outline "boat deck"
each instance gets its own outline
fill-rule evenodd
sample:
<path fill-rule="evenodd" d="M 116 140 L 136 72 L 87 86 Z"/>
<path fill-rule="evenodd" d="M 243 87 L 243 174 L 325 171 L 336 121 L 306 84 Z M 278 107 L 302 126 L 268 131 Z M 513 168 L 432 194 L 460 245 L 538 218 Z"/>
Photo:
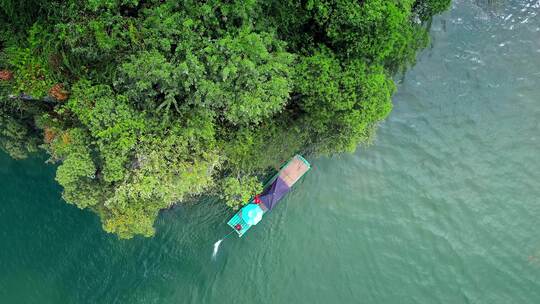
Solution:
<path fill-rule="evenodd" d="M 233 216 L 228 222 L 227 224 L 231 227 L 237 232 L 240 237 L 251 228 L 251 225 L 249 225 L 244 221 L 242 220 L 241 215 L 241 210 Z M 239 230 L 238 230 L 234 227 L 239 224 L 242 228 Z"/>
<path fill-rule="evenodd" d="M 310 166 L 305 159 L 298 155 L 294 156 L 279 173 L 279 177 L 285 181 L 290 188 L 310 169 Z"/>

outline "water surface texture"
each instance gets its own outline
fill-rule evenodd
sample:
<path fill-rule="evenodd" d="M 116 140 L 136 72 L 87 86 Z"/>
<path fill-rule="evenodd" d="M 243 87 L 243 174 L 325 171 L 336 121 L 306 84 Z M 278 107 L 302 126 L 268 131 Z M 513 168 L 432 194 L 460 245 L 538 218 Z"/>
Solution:
<path fill-rule="evenodd" d="M 212 259 L 213 244 L 228 231 L 225 223 L 231 213 L 221 204 L 205 200 L 193 206 L 180 206 L 163 213 L 156 225 L 158 234 L 153 238 L 123 241 L 104 233 L 96 216 L 61 201 L 61 188 L 54 181 L 54 167 L 44 163 L 44 155 L 18 163 L 0 154 L 0 303 L 146 303 L 379 303 L 392 304 L 475 303 L 498 304 L 540 303 L 540 15 L 540 1 L 457 0 L 450 11 L 436 18 L 432 25 L 432 45 L 420 55 L 417 65 L 401 78 L 393 112 L 381 126 L 372 147 L 359 149 L 355 154 L 311 160 L 315 167 L 284 201 L 243 239 L 231 238 L 224 241 L 216 257 Z"/>

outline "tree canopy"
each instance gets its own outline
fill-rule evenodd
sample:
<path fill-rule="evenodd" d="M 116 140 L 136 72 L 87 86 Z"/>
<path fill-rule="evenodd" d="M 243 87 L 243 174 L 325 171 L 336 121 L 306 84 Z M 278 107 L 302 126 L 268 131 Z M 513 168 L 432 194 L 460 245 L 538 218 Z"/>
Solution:
<path fill-rule="evenodd" d="M 392 110 L 391 96 L 396 89 L 392 77 L 414 63 L 417 52 L 428 44 L 428 26 L 432 16 L 448 8 L 451 0 L 308 0 L 242 0 L 53 0 L 35 1 L 0 0 L 0 148 L 16 158 L 23 158 L 42 147 L 58 165 L 56 179 L 63 188 L 64 200 L 82 209 L 90 209 L 100 216 L 105 230 L 124 238 L 154 235 L 153 224 L 160 210 L 203 194 L 220 196 L 229 207 L 237 208 L 262 189 L 261 179 L 271 170 L 296 153 L 325 154 L 353 151 L 359 144 L 369 142 L 377 126 Z"/>

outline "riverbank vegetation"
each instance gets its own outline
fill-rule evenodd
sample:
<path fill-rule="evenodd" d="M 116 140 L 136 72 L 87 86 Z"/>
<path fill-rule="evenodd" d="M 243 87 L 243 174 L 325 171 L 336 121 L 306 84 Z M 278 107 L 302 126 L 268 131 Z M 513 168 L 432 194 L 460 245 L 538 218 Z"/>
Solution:
<path fill-rule="evenodd" d="M 378 123 L 388 115 L 392 107 L 391 100 L 395 87 L 391 77 L 414 63 L 416 53 L 428 44 L 428 25 L 433 15 L 447 9 L 451 0 L 371 0 L 249 1 L 68 0 L 0 0 L 0 147 L 15 158 L 23 158 L 41 147 L 49 153 L 51 161 L 58 163 L 56 179 L 63 188 L 63 199 L 83 209 L 90 209 L 100 216 L 105 230 L 124 238 L 140 235 L 151 236 L 154 232 L 153 224 L 160 210 L 202 194 L 219 195 L 231 208 L 236 208 L 261 189 L 261 177 L 297 152 L 315 155 L 351 151 L 372 137 Z"/>

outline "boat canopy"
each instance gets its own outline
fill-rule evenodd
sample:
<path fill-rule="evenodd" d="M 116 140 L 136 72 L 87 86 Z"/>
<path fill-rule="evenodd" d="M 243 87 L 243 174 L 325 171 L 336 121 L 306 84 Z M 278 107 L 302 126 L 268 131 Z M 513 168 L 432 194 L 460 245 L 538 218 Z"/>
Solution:
<path fill-rule="evenodd" d="M 261 201 L 268 210 L 273 209 L 283 197 L 283 196 L 289 192 L 291 188 L 310 168 L 309 163 L 299 155 L 296 155 L 280 170 L 275 179 L 263 192 L 259 197 Z"/>
<path fill-rule="evenodd" d="M 274 208 L 285 194 L 287 194 L 290 190 L 290 188 L 284 180 L 278 176 L 272 184 L 267 188 L 263 192 L 259 197 L 262 203 L 267 208 L 265 209 L 270 210 Z"/>
<path fill-rule="evenodd" d="M 242 219 L 246 224 L 251 225 L 256 225 L 262 219 L 264 211 L 262 209 L 259 205 L 255 204 L 249 204 L 242 208 L 241 211 L 241 215 Z"/>

